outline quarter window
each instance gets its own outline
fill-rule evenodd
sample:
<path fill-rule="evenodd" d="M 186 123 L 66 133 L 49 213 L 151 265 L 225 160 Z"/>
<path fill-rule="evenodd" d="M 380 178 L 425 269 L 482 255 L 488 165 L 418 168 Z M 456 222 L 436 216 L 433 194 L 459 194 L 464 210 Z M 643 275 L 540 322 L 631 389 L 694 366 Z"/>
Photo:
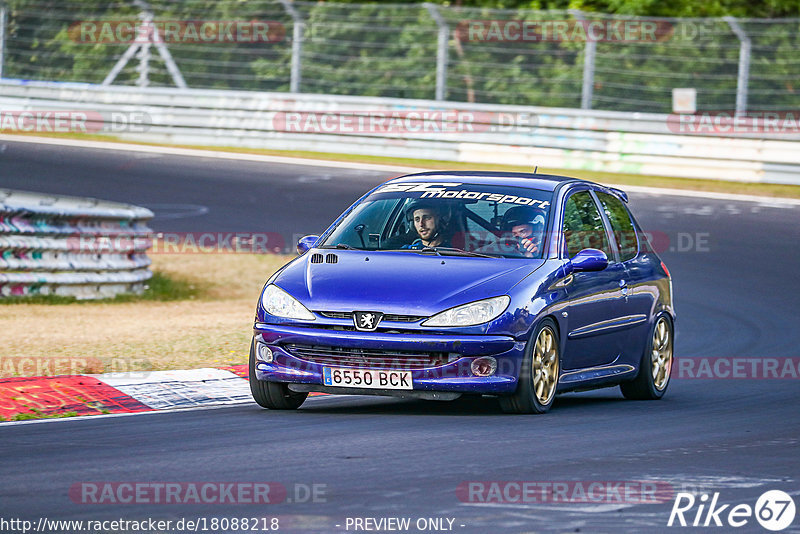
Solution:
<path fill-rule="evenodd" d="M 621 201 L 612 195 L 601 192 L 596 192 L 603 208 L 611 224 L 612 230 L 619 249 L 620 255 L 623 262 L 631 259 L 635 257 L 638 251 L 638 243 L 636 233 L 627 210 Z"/>
<path fill-rule="evenodd" d="M 588 191 L 581 191 L 571 195 L 565 204 L 563 229 L 568 257 L 571 258 L 585 248 L 595 248 L 605 252 L 610 261 L 613 261 L 613 254 L 608 241 L 601 215 L 592 197 Z"/>

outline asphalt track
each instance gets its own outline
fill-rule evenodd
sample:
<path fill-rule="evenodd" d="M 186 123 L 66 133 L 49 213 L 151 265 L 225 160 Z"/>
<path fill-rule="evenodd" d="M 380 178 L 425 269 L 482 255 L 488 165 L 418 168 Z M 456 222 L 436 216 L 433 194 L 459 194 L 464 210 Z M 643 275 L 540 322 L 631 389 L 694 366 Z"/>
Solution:
<path fill-rule="evenodd" d="M 344 532 L 347 517 L 453 517 L 453 532 L 671 532 L 689 529 L 667 526 L 674 494 L 656 504 L 551 503 L 463 503 L 455 489 L 466 481 L 646 481 L 664 483 L 674 491 L 719 492 L 720 504 L 752 504 L 769 488 L 800 496 L 800 380 L 792 380 L 675 379 L 662 402 L 626 402 L 616 389 L 564 395 L 547 416 L 505 416 L 492 400 L 430 403 L 367 397 L 324 397 L 312 399 L 295 413 L 267 412 L 253 405 L 124 417 L 100 417 L 0 427 L 0 517 L 82 519 L 280 516 L 283 532 Z M 151 225 L 157 231 L 277 232 L 286 237 L 321 231 L 339 212 L 370 187 L 392 175 L 376 172 L 70 148 L 6 142 L 0 152 L 0 187 L 96 197 L 145 205 L 157 214 Z M 800 293 L 800 207 L 661 195 L 632 194 L 630 206 L 644 227 L 668 238 L 661 255 L 672 272 L 678 317 L 676 352 L 678 358 L 722 357 L 799 357 L 800 334 L 797 298 Z M 294 484 L 324 484 L 325 494 L 315 502 L 286 502 L 270 505 L 183 505 L 77 504 L 67 496 L 70 486 L 83 481 L 135 482 L 279 482 L 291 490 Z M 736 532 L 765 532 L 753 518 Z M 691 531 L 728 531 L 732 529 L 707 527 Z M 799 520 L 783 532 L 800 532 Z"/>

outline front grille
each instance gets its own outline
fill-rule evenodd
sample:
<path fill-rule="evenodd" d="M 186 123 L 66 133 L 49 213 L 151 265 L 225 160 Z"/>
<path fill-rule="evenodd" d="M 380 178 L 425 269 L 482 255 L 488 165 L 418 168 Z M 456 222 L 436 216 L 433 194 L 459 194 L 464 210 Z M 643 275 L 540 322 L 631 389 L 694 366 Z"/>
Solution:
<path fill-rule="evenodd" d="M 321 315 L 328 318 L 341 319 L 352 319 L 352 312 L 317 312 Z"/>
<path fill-rule="evenodd" d="M 384 314 L 382 321 L 405 322 L 414 322 L 427 318 L 424 316 L 404 315 L 388 314 Z"/>
<path fill-rule="evenodd" d="M 351 348 L 311 345 L 287 344 L 284 348 L 292 355 L 307 362 L 325 365 L 336 365 L 351 367 L 394 369 L 421 369 L 439 366 L 458 359 L 460 355 L 440 352 L 423 353 L 419 352 L 372 349 Z"/>
<path fill-rule="evenodd" d="M 298 324 L 292 326 L 299 328 L 310 328 L 324 330 L 340 331 L 359 332 L 363 332 L 356 329 L 352 323 L 348 323 L 350 324 L 338 325 L 306 324 Z M 421 331 L 418 329 L 414 329 L 387 327 L 380 326 L 373 332 L 377 333 L 400 334 L 418 334 L 423 333 L 433 335 L 446 335 L 436 331 Z"/>
<path fill-rule="evenodd" d="M 396 322 L 416 322 L 426 318 L 425 316 L 390 314 L 385 314 L 382 318 L 381 322 L 385 321 Z M 324 317 L 328 318 L 352 320 L 353 313 L 351 312 L 321 311 L 317 312 Z"/>

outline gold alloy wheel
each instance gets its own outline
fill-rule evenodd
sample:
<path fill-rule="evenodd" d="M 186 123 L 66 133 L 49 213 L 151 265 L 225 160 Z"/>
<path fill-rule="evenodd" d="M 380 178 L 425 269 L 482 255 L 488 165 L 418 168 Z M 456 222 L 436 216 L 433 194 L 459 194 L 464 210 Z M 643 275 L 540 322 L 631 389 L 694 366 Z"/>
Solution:
<path fill-rule="evenodd" d="M 659 391 L 665 388 L 668 382 L 672 365 L 673 355 L 673 349 L 669 326 L 665 318 L 661 317 L 658 321 L 654 330 L 652 345 L 651 362 L 651 368 L 654 386 Z"/>
<path fill-rule="evenodd" d="M 545 326 L 539 333 L 537 337 L 533 352 L 533 383 L 536 396 L 539 403 L 546 406 L 552 399 L 555 393 L 559 370 L 558 346 L 556 345 L 555 334 L 550 326 Z"/>

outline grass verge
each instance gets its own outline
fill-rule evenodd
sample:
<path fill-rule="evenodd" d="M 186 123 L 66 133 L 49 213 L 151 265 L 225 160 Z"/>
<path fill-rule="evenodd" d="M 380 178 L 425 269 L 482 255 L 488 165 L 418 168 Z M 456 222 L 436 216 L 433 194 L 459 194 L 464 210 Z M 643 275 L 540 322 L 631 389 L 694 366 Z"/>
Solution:
<path fill-rule="evenodd" d="M 756 196 L 766 196 L 786 198 L 800 198 L 800 186 L 796 185 L 755 183 L 642 175 L 573 169 L 544 168 L 540 167 L 539 172 L 565 175 L 588 179 L 601 183 L 655 187 L 741 194 Z M 174 147 L 240 153 L 336 161 L 396 165 L 434 170 L 490 170 L 531 172 L 532 168 L 512 165 L 453 162 L 434 160 L 361 155 L 303 151 L 289 151 L 201 145 L 169 145 Z M 117 142 L 149 146 L 164 146 L 160 144 L 125 140 L 121 140 L 112 136 L 68 133 L 37 133 L 13 134 L 34 137 L 47 137 Z"/>
<path fill-rule="evenodd" d="M 150 292 L 142 296 L 129 296 L 103 301 L 74 301 L 58 298 L 54 301 L 38 297 L 33 301 L 16 300 L 13 305 L 0 306 L 0 330 L 3 334 L 0 344 L 0 377 L 180 369 L 244 364 L 247 360 L 256 301 L 266 279 L 289 260 L 291 256 L 244 254 L 154 254 L 152 268 L 156 275 L 150 285 Z"/>
<path fill-rule="evenodd" d="M 64 305 L 77 304 L 92 305 L 100 303 L 124 303 L 148 301 L 156 301 L 163 302 L 193 299 L 203 294 L 204 289 L 202 285 L 196 281 L 181 278 L 156 271 L 147 283 L 147 289 L 143 294 L 137 295 L 130 294 L 118 295 L 111 299 L 101 300 L 80 300 L 71 296 L 45 295 L 19 296 L 13 296 L 0 299 L 0 305 L 26 305 L 33 304 L 56 305 Z"/>
<path fill-rule="evenodd" d="M 7 419 L 1 416 L 0 417 L 0 421 L 21 421 L 39 419 L 50 419 L 59 418 L 76 417 L 78 416 L 77 412 L 72 411 L 53 414 L 45 414 L 39 410 L 31 407 L 32 412 L 28 412 L 16 413 Z"/>

